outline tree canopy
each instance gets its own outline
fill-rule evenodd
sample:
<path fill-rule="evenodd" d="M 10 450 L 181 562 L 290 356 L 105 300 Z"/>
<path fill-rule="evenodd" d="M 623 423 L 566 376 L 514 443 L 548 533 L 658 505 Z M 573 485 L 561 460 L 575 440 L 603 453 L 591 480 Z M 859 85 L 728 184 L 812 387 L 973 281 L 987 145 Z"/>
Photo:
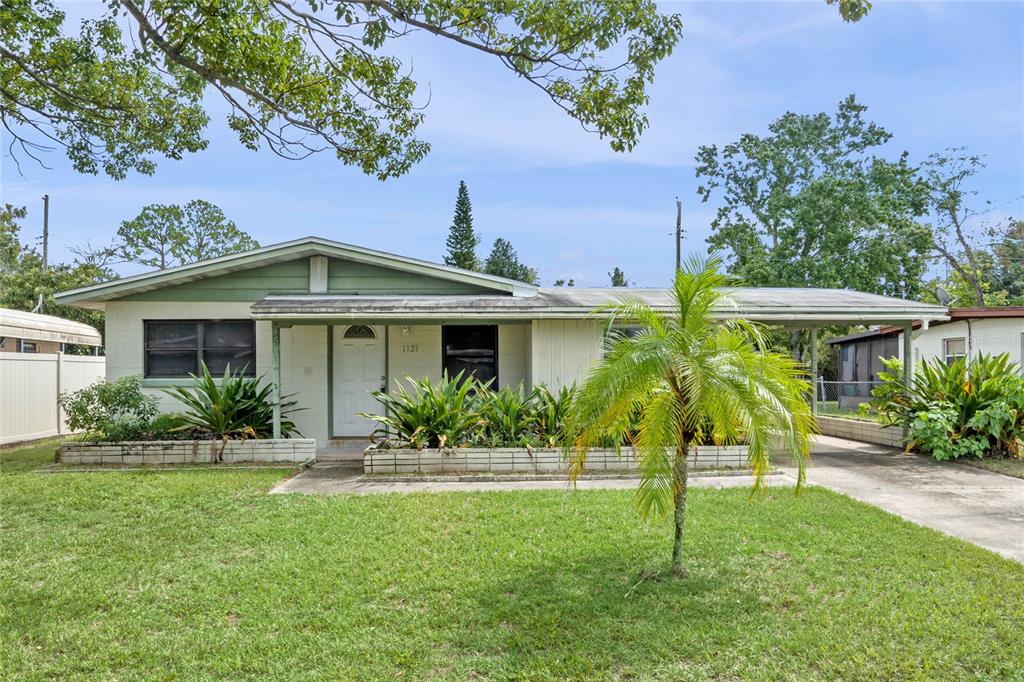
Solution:
<path fill-rule="evenodd" d="M 478 260 L 476 254 L 476 249 L 480 242 L 480 238 L 475 232 L 473 227 L 472 210 L 468 189 L 464 181 L 460 180 L 453 219 L 446 242 L 446 248 L 447 252 L 443 260 L 446 265 L 472 270 L 478 270 Z"/>
<path fill-rule="evenodd" d="M 148 267 L 160 269 L 181 265 L 257 248 L 259 243 L 236 226 L 234 222 L 228 219 L 220 208 L 204 200 L 198 199 L 188 202 L 185 206 L 154 204 L 144 207 L 136 218 L 122 222 L 113 245 L 105 250 L 105 257 L 94 257 L 95 262 L 115 261 L 137 263 Z"/>
<path fill-rule="evenodd" d="M 850 96 L 840 103 L 836 115 L 787 113 L 769 124 L 769 135 L 743 134 L 740 139 L 721 148 L 715 145 L 701 147 L 697 156 L 701 200 L 719 202 L 708 242 L 712 250 L 721 250 L 729 256 L 729 269 L 751 286 L 811 286 L 850 288 L 876 293 L 909 297 L 918 296 L 932 246 L 931 229 L 920 220 L 928 211 L 927 189 L 905 153 L 891 161 L 875 154 L 892 137 L 887 130 L 863 118 L 866 108 Z"/>
<path fill-rule="evenodd" d="M 51 0 L 5 0 L 0 9 L 0 118 L 12 140 L 10 149 L 16 161 L 62 147 L 77 171 L 123 178 L 131 171 L 153 173 L 159 157 L 175 159 L 207 147 L 208 91 L 228 104 L 227 122 L 245 148 L 267 148 L 287 159 L 301 159 L 322 151 L 381 179 L 404 174 L 430 150 L 417 135 L 429 97 L 421 93 L 410 69 L 394 53 L 402 51 L 401 38 L 425 32 L 453 45 L 488 56 L 537 89 L 585 128 L 599 133 L 617 152 L 632 149 L 648 122 L 643 110 L 656 65 L 670 54 L 681 36 L 681 17 L 659 12 L 654 0 L 573 0 L 539 3 L 528 0 L 348 0 L 248 0 L 184 3 L 173 0 L 106 0 L 100 15 L 73 26 Z M 865 0 L 828 0 L 848 22 L 860 19 L 871 5 Z"/>
<path fill-rule="evenodd" d="M 36 249 L 21 241 L 19 221 L 27 215 L 25 209 L 7 204 L 0 213 L 0 243 L 3 247 L 0 263 L 0 307 L 28 311 L 34 310 L 41 296 L 43 303 L 40 312 L 86 323 L 103 332 L 103 313 L 70 306 L 59 306 L 53 303 L 53 293 L 90 285 L 116 278 L 115 274 L 107 268 L 91 263 L 79 261 L 54 264 L 44 267 L 43 259 Z"/>
<path fill-rule="evenodd" d="M 491 251 L 484 264 L 484 273 L 531 283 L 535 283 L 537 276 L 536 271 L 521 263 L 515 250 L 510 242 L 503 238 L 496 238 Z"/>

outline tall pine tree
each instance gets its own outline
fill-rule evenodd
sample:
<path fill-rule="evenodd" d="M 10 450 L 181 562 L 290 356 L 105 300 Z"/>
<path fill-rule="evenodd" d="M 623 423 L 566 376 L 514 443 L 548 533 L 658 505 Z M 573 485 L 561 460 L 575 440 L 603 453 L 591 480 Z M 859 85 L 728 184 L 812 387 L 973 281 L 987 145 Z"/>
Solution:
<path fill-rule="evenodd" d="M 447 253 L 444 259 L 446 265 L 457 267 L 469 270 L 478 270 L 479 266 L 475 251 L 480 241 L 473 228 L 472 211 L 468 190 L 464 181 L 460 181 L 452 226 L 446 241 Z"/>
<path fill-rule="evenodd" d="M 516 252 L 509 241 L 503 238 L 497 238 L 494 243 L 490 254 L 484 263 L 484 273 L 531 283 L 536 283 L 536 271 L 521 263 Z"/>
<path fill-rule="evenodd" d="M 612 287 L 629 287 L 623 271 L 619 268 L 615 267 L 612 272 L 608 273 Z"/>

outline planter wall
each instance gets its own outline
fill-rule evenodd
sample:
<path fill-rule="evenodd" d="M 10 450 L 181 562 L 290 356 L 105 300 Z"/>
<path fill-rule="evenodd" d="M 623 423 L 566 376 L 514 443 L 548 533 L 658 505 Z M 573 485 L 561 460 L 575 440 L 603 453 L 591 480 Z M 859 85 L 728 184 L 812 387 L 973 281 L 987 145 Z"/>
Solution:
<path fill-rule="evenodd" d="M 816 420 L 821 434 L 869 443 L 898 448 L 903 448 L 902 428 L 898 426 L 884 426 L 874 422 L 822 416 L 819 415 Z"/>
<path fill-rule="evenodd" d="M 521 448 L 501 448 L 491 449 L 462 448 L 441 450 L 433 449 L 368 449 L 364 454 L 364 474 L 520 473 L 566 473 L 567 465 L 561 449 L 535 449 L 531 452 Z M 718 447 L 714 446 L 700 446 L 687 458 L 690 468 L 737 468 L 747 466 L 747 451 L 745 446 Z M 584 471 L 596 473 L 609 472 L 629 473 L 638 470 L 633 448 L 621 448 L 621 456 L 613 449 L 592 450 L 586 459 Z"/>
<path fill-rule="evenodd" d="M 225 463 L 262 462 L 304 462 L 314 458 L 316 453 L 316 441 L 312 439 L 263 439 L 259 440 L 199 441 L 145 441 L 82 443 L 71 443 L 60 446 L 58 453 L 59 462 L 67 464 L 162 464 L 207 463 L 215 461 L 215 456 L 223 448 L 221 460 Z"/>

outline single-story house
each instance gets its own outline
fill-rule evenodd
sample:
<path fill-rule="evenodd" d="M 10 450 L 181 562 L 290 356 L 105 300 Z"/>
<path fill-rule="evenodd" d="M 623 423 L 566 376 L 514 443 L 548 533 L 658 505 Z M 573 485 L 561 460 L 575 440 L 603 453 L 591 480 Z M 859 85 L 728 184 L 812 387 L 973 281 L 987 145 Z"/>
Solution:
<path fill-rule="evenodd" d="M 911 337 L 912 357 L 915 363 L 940 359 L 948 363 L 962 357 L 972 357 L 981 354 L 994 355 L 1007 354 L 1024 368 L 1024 306 L 985 308 L 949 308 L 947 320 L 928 323 L 914 322 Z M 826 343 L 837 348 L 840 358 L 840 381 L 873 380 L 881 364 L 878 358 L 902 357 L 902 327 L 883 326 L 872 330 L 830 339 Z"/>
<path fill-rule="evenodd" d="M 1024 369 L 1024 306 L 987 308 L 949 308 L 947 320 L 931 321 L 916 321 L 912 326 L 910 341 L 913 364 L 938 359 L 948 363 L 962 357 L 973 357 L 980 354 L 997 355 L 1006 353 Z M 903 358 L 903 326 L 884 325 L 875 329 L 834 338 L 826 342 L 838 352 L 838 386 L 840 402 L 849 407 L 868 398 L 872 384 L 878 381 L 878 373 L 884 369 L 882 359 Z"/>
<path fill-rule="evenodd" d="M 553 388 L 580 382 L 601 358 L 605 324 L 591 313 L 596 306 L 632 296 L 667 309 L 670 299 L 666 289 L 548 288 L 318 238 L 309 237 L 193 264 L 138 275 L 58 294 L 58 302 L 106 312 L 107 377 L 141 374 L 147 391 L 189 382 L 188 375 L 205 363 L 215 375 L 229 364 L 273 381 L 280 394 L 293 394 L 304 410 L 294 415 L 298 428 L 322 447 L 334 438 L 367 437 L 373 424 L 357 414 L 380 409 L 371 392 L 390 389 L 405 377 L 438 379 L 444 372 L 473 371 L 478 377 L 493 379 L 498 387 L 546 385 Z M 845 290 L 736 288 L 719 315 L 803 328 L 870 323 L 908 325 L 914 320 L 946 320 L 944 307 Z M 166 408 L 174 402 L 164 395 Z"/>

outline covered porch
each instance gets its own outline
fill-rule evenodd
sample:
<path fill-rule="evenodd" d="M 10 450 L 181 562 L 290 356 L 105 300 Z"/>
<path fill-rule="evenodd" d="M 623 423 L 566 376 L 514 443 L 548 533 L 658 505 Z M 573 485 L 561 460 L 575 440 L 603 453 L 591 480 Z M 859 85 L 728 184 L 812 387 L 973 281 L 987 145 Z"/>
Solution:
<path fill-rule="evenodd" d="M 357 414 L 376 411 L 378 404 L 370 395 L 375 390 L 390 390 L 404 377 L 440 379 L 442 373 L 472 370 L 498 387 L 547 385 L 550 389 L 583 381 L 600 358 L 607 325 L 591 313 L 598 306 L 624 299 L 638 299 L 667 312 L 672 306 L 668 289 L 556 289 L 540 289 L 532 296 L 458 295 L 361 296 L 357 295 L 270 295 L 251 305 L 252 318 L 270 326 L 271 347 L 270 370 L 277 403 L 282 395 L 294 394 L 306 413 L 300 421 L 321 444 L 333 438 L 357 438 L 369 435 L 373 423 Z M 816 345 L 818 328 L 840 325 L 892 325 L 910 329 L 912 324 L 948 319 L 945 307 L 847 290 L 734 288 L 717 314 L 722 318 L 740 318 L 791 329 L 808 329 L 811 337 L 810 376 L 818 376 Z M 280 413 L 275 413 L 275 430 L 280 428 Z M 812 407 L 817 412 L 816 395 L 811 395 Z"/>

